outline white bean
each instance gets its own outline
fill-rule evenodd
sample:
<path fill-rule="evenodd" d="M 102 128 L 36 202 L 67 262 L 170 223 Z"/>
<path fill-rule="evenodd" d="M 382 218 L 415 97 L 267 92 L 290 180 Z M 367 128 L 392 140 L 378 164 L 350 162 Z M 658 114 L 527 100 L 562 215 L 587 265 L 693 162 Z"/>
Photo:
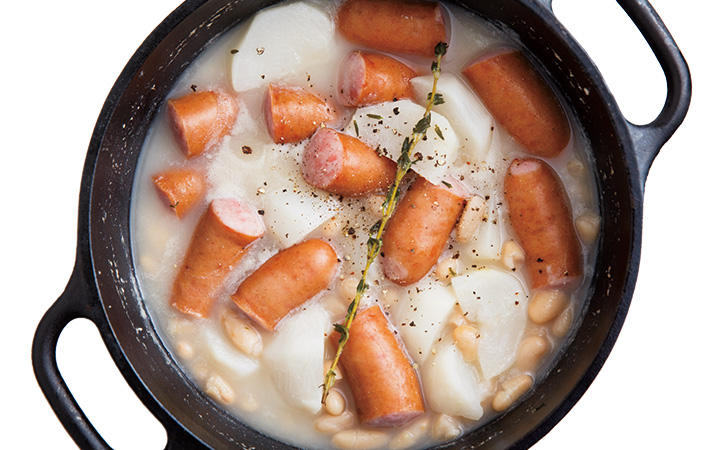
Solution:
<path fill-rule="evenodd" d="M 332 441 L 333 445 L 342 450 L 366 450 L 380 448 L 386 446 L 389 440 L 388 434 L 384 432 L 358 429 L 352 429 L 339 432 L 333 436 Z"/>
<path fill-rule="evenodd" d="M 193 348 L 187 341 L 181 340 L 176 343 L 176 351 L 179 357 L 185 359 L 189 359 L 193 357 L 195 353 Z"/>
<path fill-rule="evenodd" d="M 400 450 L 405 449 L 414 445 L 422 438 L 426 435 L 430 427 L 430 421 L 428 417 L 424 416 L 414 421 L 394 437 L 389 444 L 389 448 L 392 450 Z"/>
<path fill-rule="evenodd" d="M 349 428 L 355 424 L 355 416 L 347 410 L 338 416 L 328 415 L 324 415 L 317 419 L 315 423 L 315 429 L 322 433 L 335 433 Z"/>
<path fill-rule="evenodd" d="M 528 306 L 528 315 L 532 321 L 538 324 L 545 324 L 558 317 L 568 305 L 569 301 L 567 294 L 559 290 L 540 290 L 535 293 Z"/>
<path fill-rule="evenodd" d="M 533 383 L 532 377 L 526 374 L 521 374 L 503 383 L 502 388 L 495 396 L 492 403 L 493 409 L 499 412 L 507 409 L 525 393 L 529 390 Z"/>
<path fill-rule="evenodd" d="M 479 332 L 474 326 L 468 325 L 462 325 L 457 327 L 453 331 L 453 338 L 465 361 L 470 362 L 477 360 Z"/>
<path fill-rule="evenodd" d="M 501 260 L 506 267 L 511 270 L 514 271 L 522 267 L 525 261 L 525 255 L 523 249 L 513 240 L 508 240 L 503 243 L 501 251 Z"/>
<path fill-rule="evenodd" d="M 237 314 L 231 311 L 226 311 L 222 316 L 221 320 L 226 334 L 237 348 L 246 354 L 255 357 L 259 356 L 262 351 L 263 345 L 261 336 L 251 323 Z"/>
<path fill-rule="evenodd" d="M 580 238 L 587 243 L 592 243 L 598 238 L 601 220 L 597 214 L 591 213 L 586 213 L 579 216 L 575 221 L 576 230 Z"/>
<path fill-rule="evenodd" d="M 344 412 L 346 406 L 346 402 L 344 396 L 336 389 L 330 389 L 326 398 L 324 407 L 326 411 L 330 414 L 334 416 L 338 416 Z"/>
<path fill-rule="evenodd" d="M 571 327 L 573 320 L 573 313 L 571 308 L 568 308 L 564 311 L 563 311 L 553 324 L 551 330 L 554 336 L 558 337 L 562 337 L 566 335 L 569 331 Z"/>
<path fill-rule="evenodd" d="M 573 158 L 568 162 L 566 166 L 568 171 L 572 176 L 577 177 L 583 176 L 585 173 L 585 166 L 582 162 L 577 159 Z"/>
<path fill-rule="evenodd" d="M 541 336 L 535 335 L 526 338 L 521 342 L 517 350 L 516 365 L 522 370 L 531 370 L 537 367 L 542 359 L 547 353 L 550 347 L 548 341 Z"/>
<path fill-rule="evenodd" d="M 457 418 L 446 414 L 439 414 L 433 423 L 431 434 L 434 440 L 444 442 L 456 438 L 462 434 L 462 428 L 460 423 Z"/>
<path fill-rule="evenodd" d="M 206 380 L 205 390 L 207 394 L 222 402 L 229 404 L 233 402 L 235 398 L 235 394 L 232 388 L 223 378 L 218 375 L 213 375 Z"/>
<path fill-rule="evenodd" d="M 485 201 L 480 196 L 472 196 L 467 202 L 456 228 L 456 237 L 459 243 L 467 243 L 472 238 L 481 222 L 482 222 L 486 207 Z"/>
<path fill-rule="evenodd" d="M 340 287 L 343 297 L 347 299 L 348 301 L 352 301 L 355 297 L 357 292 L 357 287 L 360 279 L 354 276 L 349 276 L 341 281 L 341 285 Z"/>
<path fill-rule="evenodd" d="M 457 260 L 451 257 L 448 257 L 437 263 L 435 270 L 435 275 L 438 280 L 445 281 L 449 281 L 450 279 L 458 274 L 458 264 Z"/>

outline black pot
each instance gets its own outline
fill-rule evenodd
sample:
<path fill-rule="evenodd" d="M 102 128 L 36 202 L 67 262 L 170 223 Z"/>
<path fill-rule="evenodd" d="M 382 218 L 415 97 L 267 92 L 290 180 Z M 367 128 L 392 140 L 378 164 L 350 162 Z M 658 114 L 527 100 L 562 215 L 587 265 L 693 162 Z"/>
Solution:
<path fill-rule="evenodd" d="M 75 268 L 65 291 L 46 313 L 36 330 L 32 357 L 38 383 L 63 425 L 81 448 L 109 448 L 77 405 L 58 371 L 55 354 L 59 333 L 74 318 L 87 317 L 97 325 L 112 357 L 137 395 L 168 431 L 168 449 L 244 448 L 279 449 L 292 448 L 250 429 L 209 400 L 180 369 L 161 342 L 148 315 L 137 284 L 132 258 L 129 218 L 133 179 L 142 145 L 148 129 L 163 100 L 185 68 L 220 35 L 273 0 L 188 0 L 172 13 L 150 35 L 128 63 L 107 98 L 95 128 L 86 159 L 80 192 L 78 242 Z M 461 4 L 510 34 L 554 83 L 591 142 L 602 222 L 596 268 L 580 326 L 545 379 L 535 385 L 521 403 L 483 427 L 439 448 L 459 449 L 482 448 L 528 448 L 547 433 L 577 402 L 597 374 L 615 342 L 629 307 L 639 267 L 644 185 L 651 162 L 687 114 L 691 89 L 689 70 L 669 32 L 646 0 L 618 0 L 650 45 L 665 72 L 669 93 L 660 115 L 649 125 L 637 126 L 626 121 L 592 61 L 551 12 L 551 0 L 459 0 Z"/>

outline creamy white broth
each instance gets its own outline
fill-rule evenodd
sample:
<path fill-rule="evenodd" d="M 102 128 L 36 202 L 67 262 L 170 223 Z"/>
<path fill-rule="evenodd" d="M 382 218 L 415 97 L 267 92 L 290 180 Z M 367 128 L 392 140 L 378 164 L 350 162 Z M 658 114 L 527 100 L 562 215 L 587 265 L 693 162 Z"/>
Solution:
<path fill-rule="evenodd" d="M 175 98 L 196 90 L 221 89 L 234 95 L 240 101 L 240 111 L 233 130 L 216 149 L 187 161 L 172 135 L 164 109 L 158 114 L 145 142 L 136 178 L 132 211 L 133 249 L 141 291 L 154 323 L 169 350 L 198 387 L 245 423 L 277 439 L 301 447 L 332 448 L 333 432 L 317 431 L 318 421 L 330 416 L 321 408 L 289 398 L 275 374 L 279 336 L 303 313 L 328 335 L 332 323 L 342 322 L 348 304 L 344 292 L 354 286 L 365 263 L 365 244 L 370 226 L 379 218 L 380 194 L 352 199 L 327 194 L 305 185 L 298 167 L 305 143 L 280 145 L 272 142 L 265 125 L 262 106 L 266 85 L 240 94 L 232 91 L 229 67 L 232 55 L 248 24 L 241 24 L 206 50 L 186 71 L 169 97 Z M 247 321 L 229 297 L 246 276 L 270 257 L 293 242 L 284 240 L 276 211 L 287 199 L 311 197 L 321 218 L 308 233 L 289 237 L 298 241 L 318 237 L 331 243 L 341 260 L 340 272 L 328 288 L 286 317 L 273 333 L 255 327 L 262 341 L 262 351 L 255 357 L 236 349 L 223 326 L 228 314 Z M 198 219 L 212 199 L 228 197 L 246 201 L 262 212 L 268 232 L 252 246 L 228 278 L 209 318 L 199 319 L 183 315 L 168 304 L 171 288 Z M 502 194 L 503 178 L 512 159 L 528 154 L 500 127 L 494 123 L 488 155 L 479 162 L 463 146 L 449 172 L 461 180 L 470 193 L 486 199 L 488 219 L 479 226 L 500 237 L 498 246 L 515 236 L 509 224 Z M 426 404 L 427 414 L 403 428 L 368 430 L 386 434 L 385 440 L 399 446 L 404 433 L 421 428 L 417 441 L 401 448 L 424 448 L 453 437 L 441 432 L 442 419 L 465 432 L 493 418 L 493 396 L 504 382 L 527 372 L 537 381 L 559 351 L 568 333 L 557 319 L 543 326 L 526 320 L 521 336 L 540 335 L 549 343 L 550 350 L 533 372 L 512 366 L 490 380 L 480 380 L 486 393 L 480 420 L 438 414 Z M 484 51 L 510 43 L 503 35 L 455 6 L 448 6 L 450 49 L 442 64 L 443 74 L 460 74 L 460 69 Z M 588 144 L 574 123 L 570 149 L 547 161 L 555 169 L 567 191 L 574 218 L 584 214 L 597 215 L 597 205 L 587 160 Z M 363 298 L 361 308 L 378 302 L 401 335 L 408 324 L 399 316 L 404 304 L 425 291 L 453 290 L 447 280 L 437 280 L 434 269 L 414 286 L 400 287 L 384 279 L 379 260 L 368 273 L 370 288 Z M 181 219 L 159 198 L 151 181 L 152 175 L 172 167 L 193 167 L 205 174 L 208 187 L 204 201 Z M 281 81 L 286 84 L 304 87 L 332 102 L 336 99 L 338 66 L 348 53 L 359 48 L 339 37 L 327 59 Z M 522 269 L 511 273 L 500 261 L 477 255 L 499 254 L 501 248 L 480 248 L 477 241 L 459 244 L 453 232 L 439 261 L 453 259 L 459 276 L 487 266 L 513 274 L 529 294 L 527 275 Z M 575 321 L 580 314 L 593 268 L 594 242 L 583 244 L 584 281 L 573 293 L 567 312 Z M 425 356 L 414 358 L 430 361 L 453 343 L 451 321 L 462 315 L 454 305 L 452 315 L 438 332 L 436 342 Z M 347 402 L 347 412 L 334 420 L 346 429 L 364 429 L 356 422 L 352 395 L 342 379 L 336 384 Z M 430 60 L 393 55 L 415 68 L 420 76 L 429 74 Z M 338 107 L 337 130 L 347 126 L 355 110 Z M 322 351 L 326 360 L 332 358 L 331 345 L 324 339 Z M 416 360 L 421 383 L 428 368 Z M 322 384 L 324 373 L 319 373 L 317 385 Z M 317 403 L 322 392 L 317 388 Z"/>

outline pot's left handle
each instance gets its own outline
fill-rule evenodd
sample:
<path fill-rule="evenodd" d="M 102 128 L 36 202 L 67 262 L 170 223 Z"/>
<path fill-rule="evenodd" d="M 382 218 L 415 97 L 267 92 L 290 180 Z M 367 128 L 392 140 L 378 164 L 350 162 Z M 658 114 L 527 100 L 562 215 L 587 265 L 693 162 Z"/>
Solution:
<path fill-rule="evenodd" d="M 37 382 L 58 418 L 72 438 L 80 448 L 111 450 L 111 448 L 93 426 L 72 395 L 59 370 L 56 358 L 56 349 L 59 337 L 63 329 L 72 321 L 79 318 L 87 318 L 94 321 L 97 312 L 84 279 L 81 264 L 77 264 L 64 291 L 43 316 L 36 330 L 32 347 L 32 361 Z"/>

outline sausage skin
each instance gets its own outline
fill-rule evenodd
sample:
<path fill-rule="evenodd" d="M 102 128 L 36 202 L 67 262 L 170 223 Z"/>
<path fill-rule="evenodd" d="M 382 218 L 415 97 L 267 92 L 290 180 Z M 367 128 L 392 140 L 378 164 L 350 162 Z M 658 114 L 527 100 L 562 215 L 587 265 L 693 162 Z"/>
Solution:
<path fill-rule="evenodd" d="M 446 41 L 445 19 L 440 4 L 436 2 L 401 0 L 347 0 L 338 9 L 337 20 L 339 32 L 350 41 L 389 53 L 402 53 L 433 57 L 436 44 Z"/>
<path fill-rule="evenodd" d="M 204 91 L 202 92 L 194 92 L 179 98 L 168 101 L 167 109 L 171 127 L 176 139 L 187 158 L 196 157 L 219 143 L 222 138 L 231 132 L 237 116 L 239 107 L 235 99 L 224 93 L 212 91 Z"/>
<path fill-rule="evenodd" d="M 401 200 L 388 223 L 383 239 L 381 254 L 383 258 L 383 268 L 386 278 L 400 285 L 407 285 L 417 282 L 432 268 L 439 258 L 456 222 L 463 211 L 467 194 L 465 188 L 457 180 L 449 180 L 451 188 L 441 184 L 436 186 L 419 176 Z"/>
<path fill-rule="evenodd" d="M 468 80 L 475 91 L 496 120 L 530 153 L 535 156 L 549 158 L 557 156 L 567 146 L 570 139 L 570 127 L 567 117 L 554 94 L 522 53 L 518 50 L 505 52 L 489 57 L 483 57 L 465 68 L 462 72 Z"/>
<path fill-rule="evenodd" d="M 327 287 L 334 277 L 338 264 L 338 260 L 335 250 L 326 242 L 319 239 L 312 239 L 287 248 L 274 255 L 243 281 L 231 297 L 237 306 L 247 315 L 267 330 L 274 330 L 279 321 L 291 311 L 311 298 Z"/>
<path fill-rule="evenodd" d="M 295 143 L 312 136 L 315 131 L 333 118 L 331 107 L 313 93 L 300 87 L 270 84 L 268 88 L 265 103 L 265 117 L 268 130 L 275 143 Z"/>
<path fill-rule="evenodd" d="M 181 312 L 199 317 L 208 317 L 225 279 L 234 266 L 243 256 L 247 247 L 264 234 L 265 228 L 260 216 L 252 206 L 229 198 L 213 200 L 199 221 L 195 229 L 183 262 L 176 277 L 171 294 L 170 303 Z"/>
<path fill-rule="evenodd" d="M 563 287 L 576 283 L 582 275 L 582 258 L 579 241 L 575 232 L 571 213 L 566 201 L 566 195 L 563 187 L 552 168 L 542 160 L 531 158 L 513 160 L 505 177 L 504 184 L 505 195 L 511 224 L 525 253 L 532 289 Z"/>
<path fill-rule="evenodd" d="M 358 313 L 351 327 L 350 336 L 340 357 L 340 363 L 354 397 L 361 424 L 371 427 L 399 427 L 408 423 L 425 411 L 419 380 L 411 362 L 401 347 L 387 319 L 377 304 Z M 331 341 L 337 345 L 339 335 L 336 331 L 331 337 Z"/>
<path fill-rule="evenodd" d="M 354 51 L 341 63 L 338 80 L 338 88 L 341 102 L 346 106 L 354 107 L 371 105 L 409 97 L 413 95 L 410 79 L 416 76 L 415 70 L 403 63 L 389 56 L 383 54 Z"/>
<path fill-rule="evenodd" d="M 202 197 L 205 191 L 205 183 L 202 175 L 193 170 L 187 169 L 169 169 L 152 177 L 153 182 L 164 203 L 173 209 L 178 218 L 182 218 Z"/>
<path fill-rule="evenodd" d="M 374 191 L 385 190 L 391 185 L 395 177 L 396 165 L 391 159 L 378 155 L 373 148 L 356 138 L 329 128 L 322 128 L 313 135 L 304 151 L 301 166 L 303 178 L 310 184 L 328 192 L 345 196 L 361 196 Z"/>

